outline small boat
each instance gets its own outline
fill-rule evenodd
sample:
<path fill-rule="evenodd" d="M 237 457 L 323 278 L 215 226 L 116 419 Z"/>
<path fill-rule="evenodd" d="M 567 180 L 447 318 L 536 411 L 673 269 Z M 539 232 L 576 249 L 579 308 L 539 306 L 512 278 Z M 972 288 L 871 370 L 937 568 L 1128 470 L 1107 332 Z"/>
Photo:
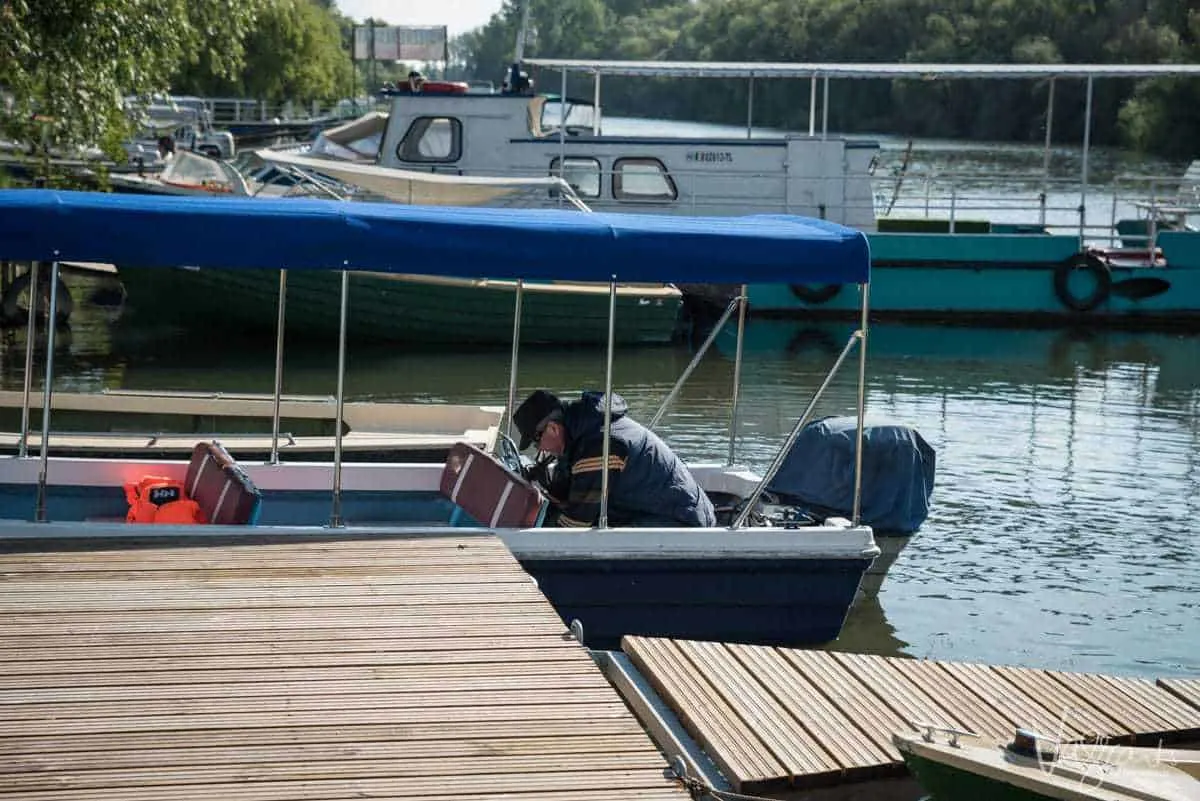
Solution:
<path fill-rule="evenodd" d="M 38 455 L 0 456 L 0 538 L 172 536 L 269 537 L 370 537 L 380 533 L 430 536 L 459 521 L 462 532 L 498 536 L 588 647 L 613 648 L 628 634 L 780 645 L 823 643 L 837 638 L 866 573 L 881 552 L 855 498 L 850 516 L 801 522 L 789 507 L 766 502 L 766 488 L 838 370 L 857 347 L 859 453 L 863 452 L 869 254 L 863 233 L 825 221 L 775 216 L 721 219 L 590 214 L 551 210 L 434 207 L 314 200 L 172 197 L 0 189 L 0 258 L 154 264 L 164 274 L 187 264 L 202 271 L 223 266 L 232 276 L 263 272 L 279 282 L 275 394 L 279 399 L 291 278 L 323 272 L 340 278 L 341 289 L 323 297 L 339 321 L 333 460 L 292 462 L 240 460 L 217 443 L 197 441 L 190 459 L 77 458 L 52 456 L 50 399 L 43 397 Z M 763 476 L 730 461 L 688 466 L 719 509 L 717 526 L 609 526 L 606 489 L 593 528 L 543 528 L 546 498 L 526 476 L 517 447 L 502 433 L 493 452 L 457 442 L 443 463 L 347 463 L 344 457 L 344 387 L 353 273 L 421 268 L 430 280 L 476 280 L 481 272 L 512 283 L 511 369 L 505 408 L 514 408 L 524 295 L 540 281 L 608 282 L 605 397 L 612 398 L 619 314 L 617 281 L 660 282 L 691 275 L 701 280 L 745 282 L 791 276 L 862 283 L 863 318 Z M 129 527 L 121 486 L 141 486 L 145 478 L 205 488 L 205 518 L 229 525 Z M 708 337 L 647 426 L 653 428 L 714 340 Z M 45 385 L 53 386 L 54 328 L 46 331 Z M 213 332 L 229 325 L 219 309 L 210 307 L 199 320 Z M 745 297 L 726 308 L 725 321 L 737 310 L 740 330 L 744 321 Z M 735 367 L 732 444 L 734 439 L 740 366 Z M 279 440 L 281 413 L 272 418 L 272 440 Z M 860 465 L 853 475 L 858 497 L 863 475 Z M 35 338 L 27 338 L 29 364 Z"/>
<path fill-rule="evenodd" d="M 1006 743 L 995 742 L 966 731 L 915 724 L 924 734 L 898 733 L 892 737 L 910 772 L 930 795 L 930 801 L 1200 801 L 1200 752 L 1146 747 L 1129 747 L 1094 744 L 1068 744 L 1026 729 L 1017 729 L 1012 740 Z"/>
<path fill-rule="evenodd" d="M 225 162 L 182 152 L 157 176 L 112 176 L 113 184 L 125 192 L 171 195 L 276 198 L 320 197 L 443 206 L 526 206 L 529 195 L 554 196 L 582 211 L 589 211 L 560 179 L 552 177 L 508 178 L 450 176 L 263 151 Z M 381 342 L 417 342 L 435 345 L 507 345 L 511 334 L 514 281 L 422 276 L 413 264 L 404 274 L 356 271 L 351 281 L 351 304 L 356 310 L 349 331 L 351 339 Z M 125 292 L 125 314 L 130 325 L 170 324 L 182 327 L 207 315 L 220 315 L 243 331 L 273 332 L 275 324 L 272 305 L 277 293 L 277 278 L 268 271 L 237 271 L 189 267 L 165 270 L 133 263 L 116 267 Z M 604 285 L 562 281 L 530 283 L 522 313 L 528 344 L 587 345 L 602 344 L 607 336 L 608 290 Z M 616 334 L 621 345 L 664 344 L 677 334 L 683 302 L 681 290 L 669 284 L 619 284 L 616 298 L 622 323 Z M 339 277 L 329 271 L 308 271 L 292 276 L 291 337 L 329 338 L 337 332 L 338 317 L 328 298 L 337 293 Z M 396 263 L 408 263 L 405 254 L 395 254 Z"/>

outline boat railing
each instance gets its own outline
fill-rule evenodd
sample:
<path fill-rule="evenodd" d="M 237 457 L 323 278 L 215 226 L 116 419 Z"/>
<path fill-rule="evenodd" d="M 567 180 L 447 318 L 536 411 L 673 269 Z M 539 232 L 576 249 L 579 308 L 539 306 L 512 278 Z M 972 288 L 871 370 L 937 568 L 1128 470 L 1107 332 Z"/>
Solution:
<path fill-rule="evenodd" d="M 985 233 L 999 230 L 1014 233 L 1040 232 L 1075 235 L 1087 246 L 1154 251 L 1156 233 L 1166 227 L 1183 227 L 1188 216 L 1200 216 L 1200 185 L 1193 186 L 1178 176 L 1123 174 L 1103 178 L 1085 189 L 1076 177 L 1048 178 L 1040 172 L 997 172 L 925 170 L 908 171 L 875 178 L 874 190 L 875 208 L 879 230 L 933 231 L 933 227 L 905 226 L 910 220 L 939 221 L 938 231 L 953 233 Z"/>

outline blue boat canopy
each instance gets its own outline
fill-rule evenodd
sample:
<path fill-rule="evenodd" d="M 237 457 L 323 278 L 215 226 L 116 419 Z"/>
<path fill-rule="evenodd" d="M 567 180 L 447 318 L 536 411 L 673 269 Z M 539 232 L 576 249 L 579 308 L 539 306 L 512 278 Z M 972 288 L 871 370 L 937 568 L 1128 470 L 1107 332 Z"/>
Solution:
<path fill-rule="evenodd" d="M 86 261 L 135 266 L 188 266 L 209 268 L 344 269 L 477 278 L 549 279 L 608 282 L 777 283 L 866 283 L 869 278 L 869 247 L 864 233 L 822 220 L 783 215 L 732 217 L 685 217 L 668 215 L 583 213 L 571 210 L 417 206 L 310 199 L 194 198 L 23 189 L 0 191 L 0 259 Z"/>

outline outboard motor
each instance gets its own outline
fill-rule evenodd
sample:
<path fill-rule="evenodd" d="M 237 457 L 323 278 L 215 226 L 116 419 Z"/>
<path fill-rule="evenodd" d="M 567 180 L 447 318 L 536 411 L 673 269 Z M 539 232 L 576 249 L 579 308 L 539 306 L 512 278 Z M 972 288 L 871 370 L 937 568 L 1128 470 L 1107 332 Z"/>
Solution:
<path fill-rule="evenodd" d="M 867 422 L 864 433 L 861 521 L 880 534 L 910 534 L 918 529 L 927 517 L 934 484 L 936 456 L 934 450 L 915 429 L 900 424 Z M 776 495 L 780 503 L 794 505 L 820 519 L 833 516 L 851 518 L 853 507 L 857 417 L 829 417 L 808 423 L 801 431 L 767 490 Z"/>

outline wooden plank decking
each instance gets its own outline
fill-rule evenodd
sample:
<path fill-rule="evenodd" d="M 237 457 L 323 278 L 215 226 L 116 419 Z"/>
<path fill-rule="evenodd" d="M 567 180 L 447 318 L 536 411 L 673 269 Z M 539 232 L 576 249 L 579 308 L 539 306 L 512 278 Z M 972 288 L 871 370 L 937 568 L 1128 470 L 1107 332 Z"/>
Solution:
<path fill-rule="evenodd" d="M 962 729 L 1008 739 L 1018 725 L 1073 740 L 1104 740 L 1116 744 L 1141 745 L 1187 741 L 1200 737 L 1200 680 L 1165 679 L 1159 681 L 976 664 L 634 637 L 625 637 L 622 649 L 736 791 L 751 793 L 768 793 L 904 775 L 903 762 L 891 742 L 891 733 L 910 729 L 912 720 Z"/>
<path fill-rule="evenodd" d="M 558 616 L 497 538 L 465 536 L 146 548 L 17 552 L 29 544 L 0 543 L 0 801 L 184 801 L 385 798 L 497 799 L 687 799 L 687 793 L 663 777 L 665 761 L 582 647 L 568 637 Z"/>

